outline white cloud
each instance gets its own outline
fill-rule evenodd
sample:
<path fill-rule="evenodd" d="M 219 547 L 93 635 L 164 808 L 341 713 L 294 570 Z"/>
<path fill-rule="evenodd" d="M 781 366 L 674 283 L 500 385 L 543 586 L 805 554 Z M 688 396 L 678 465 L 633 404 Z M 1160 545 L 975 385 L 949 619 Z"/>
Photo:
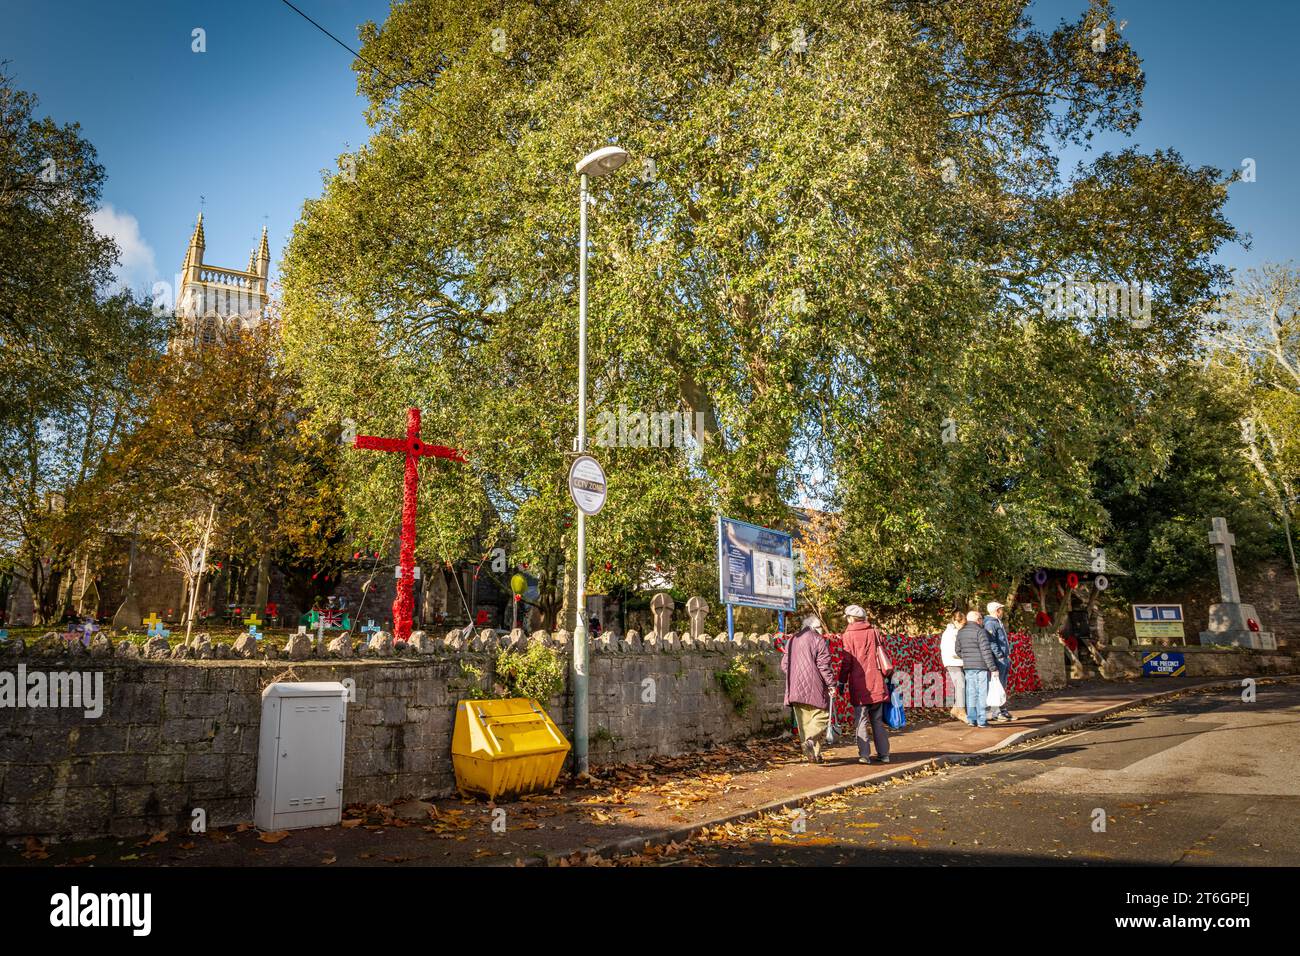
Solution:
<path fill-rule="evenodd" d="M 120 212 L 109 203 L 93 213 L 91 219 L 92 225 L 99 234 L 114 240 L 119 250 L 119 261 L 116 274 L 118 287 L 127 287 L 137 291 L 148 290 L 157 277 L 157 270 L 154 251 L 140 234 L 138 219 L 128 213 Z"/>

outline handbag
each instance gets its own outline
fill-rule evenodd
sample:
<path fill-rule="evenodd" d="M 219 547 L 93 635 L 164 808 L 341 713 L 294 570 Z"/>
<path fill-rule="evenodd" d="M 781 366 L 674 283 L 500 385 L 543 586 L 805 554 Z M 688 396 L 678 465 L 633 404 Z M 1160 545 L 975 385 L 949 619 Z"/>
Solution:
<path fill-rule="evenodd" d="M 986 700 L 987 707 L 996 709 L 1004 707 L 1008 699 L 998 671 L 992 670 L 989 677 L 989 687 Z"/>
<path fill-rule="evenodd" d="M 891 659 L 884 648 L 883 639 L 878 633 L 876 642 L 877 652 L 877 662 L 883 675 L 890 675 L 895 669 Z"/>
<path fill-rule="evenodd" d="M 897 730 L 906 725 L 906 717 L 903 702 L 903 694 L 901 688 L 894 683 L 889 697 L 885 703 L 883 716 L 886 724 L 892 729 Z"/>

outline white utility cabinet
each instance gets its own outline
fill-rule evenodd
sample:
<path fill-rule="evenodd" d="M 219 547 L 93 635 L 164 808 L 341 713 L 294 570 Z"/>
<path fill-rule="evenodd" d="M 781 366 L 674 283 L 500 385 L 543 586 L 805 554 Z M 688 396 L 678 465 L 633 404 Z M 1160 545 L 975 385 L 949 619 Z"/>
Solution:
<path fill-rule="evenodd" d="M 261 830 L 276 830 L 337 824 L 341 821 L 346 718 L 347 687 L 339 682 L 303 682 L 299 683 L 272 683 L 263 692 L 254 822 Z"/>

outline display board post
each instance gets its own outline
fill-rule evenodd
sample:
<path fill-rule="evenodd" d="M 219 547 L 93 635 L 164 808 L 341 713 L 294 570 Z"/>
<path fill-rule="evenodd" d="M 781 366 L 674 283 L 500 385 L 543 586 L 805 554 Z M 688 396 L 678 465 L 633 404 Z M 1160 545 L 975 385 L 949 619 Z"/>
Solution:
<path fill-rule="evenodd" d="M 734 623 L 733 604 L 727 604 L 727 624 L 729 641 L 734 642 Z"/>

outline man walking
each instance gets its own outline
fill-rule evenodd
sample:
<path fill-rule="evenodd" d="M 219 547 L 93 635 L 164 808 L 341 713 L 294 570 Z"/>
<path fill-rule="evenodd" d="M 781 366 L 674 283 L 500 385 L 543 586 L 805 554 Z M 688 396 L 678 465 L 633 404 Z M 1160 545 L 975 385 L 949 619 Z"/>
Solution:
<path fill-rule="evenodd" d="M 989 673 L 996 669 L 996 660 L 991 652 L 987 632 L 981 624 L 981 618 L 977 611 L 969 611 L 965 624 L 959 630 L 956 637 L 956 654 L 963 662 L 966 699 L 965 701 L 967 722 L 972 726 L 987 727 L 986 701 Z"/>
<path fill-rule="evenodd" d="M 993 600 L 987 604 L 987 615 L 982 623 L 988 635 L 990 649 L 997 663 L 997 671 L 1004 690 L 1008 687 L 1007 681 L 1009 672 L 1011 651 L 1009 636 L 1003 622 L 1005 606 Z M 1015 719 L 1004 702 L 990 718 L 996 721 L 1007 722 Z"/>
<path fill-rule="evenodd" d="M 829 707 L 835 696 L 836 677 L 828 644 L 822 633 L 822 624 L 816 615 L 808 615 L 803 621 L 802 629 L 788 641 L 780 664 L 786 676 L 785 706 L 793 706 L 806 760 L 810 762 L 822 763 L 821 749 L 830 720 Z"/>
<path fill-rule="evenodd" d="M 860 763 L 889 763 L 889 737 L 883 717 L 884 706 L 890 695 L 880 663 L 881 636 L 876 628 L 867 622 L 866 612 L 860 605 L 850 605 L 844 611 L 849 624 L 842 636 L 843 656 L 841 667 L 841 678 L 846 680 L 850 703 L 855 707 L 856 737 Z M 875 745 L 876 757 L 870 757 L 872 741 Z"/>

